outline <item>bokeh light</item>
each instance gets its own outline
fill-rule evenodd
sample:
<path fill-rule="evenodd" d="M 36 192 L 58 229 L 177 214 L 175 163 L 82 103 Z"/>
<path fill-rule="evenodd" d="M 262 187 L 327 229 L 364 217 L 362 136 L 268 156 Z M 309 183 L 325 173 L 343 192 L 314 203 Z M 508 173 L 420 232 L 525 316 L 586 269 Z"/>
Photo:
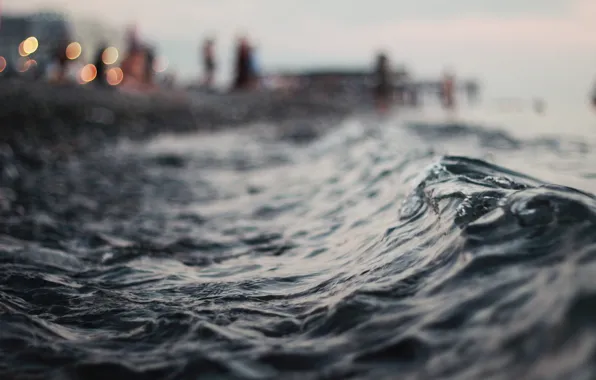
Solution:
<path fill-rule="evenodd" d="M 84 81 L 81 76 L 79 72 L 79 76 L 78 74 L 77 79 L 78 84 L 83 85 L 85 85 L 87 82 Z"/>
<path fill-rule="evenodd" d="M 116 67 L 109 69 L 106 74 L 108 84 L 109 84 L 113 86 L 119 85 L 122 81 L 124 77 L 123 71 L 118 67 Z"/>
<path fill-rule="evenodd" d="M 33 54 L 38 48 L 39 47 L 39 43 L 36 37 L 30 37 L 23 41 L 23 52 L 27 55 Z"/>
<path fill-rule="evenodd" d="M 24 41 L 19 44 L 18 49 L 19 55 L 22 57 L 26 57 L 28 55 L 25 51 L 24 46 Z"/>
<path fill-rule="evenodd" d="M 30 69 L 32 65 L 33 66 L 37 64 L 37 62 L 36 61 L 26 57 L 21 57 L 17 62 L 17 67 L 16 67 L 19 72 L 23 73 Z"/>
<path fill-rule="evenodd" d="M 114 47 L 108 47 L 103 51 L 102 56 L 102 60 L 104 64 L 109 65 L 113 64 L 118 60 L 119 54 L 118 50 Z"/>
<path fill-rule="evenodd" d="M 169 65 L 169 60 L 165 57 L 161 56 L 156 59 L 153 66 L 153 70 L 156 72 L 160 73 L 166 71 Z"/>
<path fill-rule="evenodd" d="M 38 65 L 37 61 L 33 59 L 29 59 L 25 64 L 26 68 L 26 70 L 28 70 L 37 66 Z"/>
<path fill-rule="evenodd" d="M 7 62 L 6 59 L 2 56 L 0 56 L 0 73 L 4 71 L 5 70 L 7 66 Z"/>
<path fill-rule="evenodd" d="M 81 80 L 85 83 L 91 82 L 92 81 L 96 78 L 97 74 L 97 70 L 94 64 L 87 64 L 81 69 L 80 76 Z"/>
<path fill-rule="evenodd" d="M 81 54 L 82 53 L 82 49 L 81 45 L 77 42 L 72 42 L 67 46 L 66 51 L 66 55 L 69 60 L 74 60 L 78 58 Z"/>

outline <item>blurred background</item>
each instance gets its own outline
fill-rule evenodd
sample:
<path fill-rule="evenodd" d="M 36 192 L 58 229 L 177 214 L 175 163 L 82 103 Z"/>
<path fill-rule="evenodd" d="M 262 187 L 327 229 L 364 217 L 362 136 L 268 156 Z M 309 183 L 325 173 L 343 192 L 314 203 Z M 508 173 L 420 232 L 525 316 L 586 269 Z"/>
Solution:
<path fill-rule="evenodd" d="M 427 0 L 422 2 L 378 0 L 326 0 L 318 2 L 259 0 L 246 1 L 238 0 L 209 1 L 205 0 L 143 0 L 88 2 L 69 0 L 3 0 L 0 33 L 1 48 L 5 56 L 15 41 L 28 37 L 11 18 L 33 17 L 65 20 L 75 39 L 81 43 L 85 59 L 91 62 L 96 45 L 103 40 L 120 49 L 124 48 L 127 27 L 136 26 L 140 38 L 151 43 L 163 58 L 163 69 L 176 75 L 176 81 L 193 82 L 201 76 L 200 48 L 205 38 L 213 38 L 218 65 L 215 74 L 216 84 L 227 85 L 232 79 L 234 46 L 238 35 L 246 35 L 255 47 L 261 69 L 265 72 L 312 69 L 321 67 L 369 69 L 374 54 L 380 50 L 386 51 L 396 65 L 406 68 L 412 77 L 433 79 L 446 69 L 455 71 L 459 77 L 474 78 L 481 82 L 485 99 L 528 99 L 539 97 L 549 102 L 585 103 L 592 88 L 594 78 L 596 34 L 596 3 L 590 0 L 489 0 L 481 2 L 470 0 Z M 38 22 L 30 34 L 48 33 Z"/>

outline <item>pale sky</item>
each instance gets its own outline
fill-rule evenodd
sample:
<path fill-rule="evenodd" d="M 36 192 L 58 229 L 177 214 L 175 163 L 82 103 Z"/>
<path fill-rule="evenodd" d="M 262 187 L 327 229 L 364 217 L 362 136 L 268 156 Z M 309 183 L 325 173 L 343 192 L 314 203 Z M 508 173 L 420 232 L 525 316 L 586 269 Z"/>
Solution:
<path fill-rule="evenodd" d="M 28 11 L 42 8 L 66 10 L 77 17 L 101 17 L 103 22 L 119 27 L 137 21 L 142 36 L 155 41 L 181 75 L 186 77 L 199 75 L 198 44 L 206 35 L 215 35 L 218 41 L 217 53 L 221 62 L 221 77 L 228 77 L 232 44 L 237 33 L 244 32 L 258 45 L 259 58 L 264 68 L 299 67 L 322 65 L 371 65 L 374 53 L 380 49 L 386 49 L 395 64 L 404 63 L 416 77 L 437 77 L 445 67 L 451 68 L 461 77 L 475 77 L 481 80 L 489 96 L 533 97 L 540 96 L 553 100 L 586 101 L 596 78 L 596 0 L 296 0 L 1 0 L 6 11 Z"/>

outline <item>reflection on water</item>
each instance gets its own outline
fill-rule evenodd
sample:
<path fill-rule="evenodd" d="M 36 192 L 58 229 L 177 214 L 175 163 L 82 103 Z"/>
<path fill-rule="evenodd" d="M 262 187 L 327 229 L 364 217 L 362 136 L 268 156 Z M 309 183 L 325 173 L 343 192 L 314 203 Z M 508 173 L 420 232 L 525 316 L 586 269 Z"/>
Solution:
<path fill-rule="evenodd" d="M 591 378 L 594 374 L 594 319 L 596 209 L 593 140 L 534 135 L 523 139 L 505 130 L 477 126 L 363 117 L 351 119 L 310 144 L 296 144 L 257 126 L 239 132 L 160 138 L 143 145 L 122 144 L 92 157 L 35 169 L 4 152 L 0 252 L 0 371 L 5 378 L 109 378 L 380 378 L 523 379 Z"/>

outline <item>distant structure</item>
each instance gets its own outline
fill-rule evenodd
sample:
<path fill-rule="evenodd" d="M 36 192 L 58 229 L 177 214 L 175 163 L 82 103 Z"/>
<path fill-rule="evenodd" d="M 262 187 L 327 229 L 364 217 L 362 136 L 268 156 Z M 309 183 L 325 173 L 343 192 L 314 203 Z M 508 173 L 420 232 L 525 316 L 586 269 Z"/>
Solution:
<path fill-rule="evenodd" d="M 204 76 L 204 85 L 208 88 L 212 88 L 213 84 L 216 67 L 215 52 L 215 42 L 214 38 L 209 38 L 204 41 L 201 51 L 201 59 L 203 64 Z"/>
<path fill-rule="evenodd" d="M 298 91 L 307 89 L 329 93 L 358 93 L 365 89 L 369 93 L 375 84 L 374 79 L 369 70 L 347 69 L 338 69 L 331 68 L 325 69 L 288 72 L 279 71 L 270 76 L 281 82 L 288 82 L 295 83 Z M 404 70 L 393 71 L 392 81 L 395 91 L 405 91 L 406 96 L 405 100 L 409 103 L 419 103 L 424 100 L 420 99 L 424 96 L 436 99 L 441 94 L 443 85 L 442 78 L 430 79 L 414 79 Z M 480 95 L 480 84 L 474 79 L 460 79 L 453 84 L 453 91 L 467 94 L 468 100 L 473 101 Z"/>
<path fill-rule="evenodd" d="M 19 53 L 19 47 L 22 42 L 29 37 L 35 37 L 39 43 L 34 54 L 37 61 L 43 61 L 48 60 L 51 55 L 58 47 L 61 41 L 71 39 L 71 28 L 67 19 L 62 15 L 58 13 L 46 12 L 39 13 L 22 15 L 5 15 L 0 18 L 0 56 L 4 57 L 9 63 L 17 64 L 16 62 L 21 56 Z"/>
<path fill-rule="evenodd" d="M 59 45 L 65 41 L 70 41 L 73 37 L 73 33 L 72 26 L 66 16 L 56 12 L 41 12 L 32 15 L 29 19 L 30 25 L 29 34 L 27 37 L 32 36 L 36 37 L 39 42 L 38 55 L 46 55 L 55 50 Z"/>
<path fill-rule="evenodd" d="M 19 53 L 19 44 L 29 37 L 35 37 L 39 43 L 36 51 L 29 56 L 41 63 L 49 60 L 53 52 L 60 48 L 64 43 L 77 42 L 82 46 L 81 57 L 84 61 L 91 62 L 94 58 L 96 51 L 102 41 L 107 41 L 119 50 L 124 47 L 124 37 L 122 32 L 116 29 L 108 27 L 94 20 L 73 19 L 60 12 L 46 11 L 37 13 L 17 14 L 5 14 L 0 17 L 0 54 L 9 64 L 14 64 L 22 57 Z"/>
<path fill-rule="evenodd" d="M 21 42 L 29 36 L 31 25 L 30 17 L 20 16 L 13 16 L 8 15 L 0 17 L 0 56 L 6 60 L 9 66 L 14 65 L 20 56 L 19 53 L 19 46 Z"/>

